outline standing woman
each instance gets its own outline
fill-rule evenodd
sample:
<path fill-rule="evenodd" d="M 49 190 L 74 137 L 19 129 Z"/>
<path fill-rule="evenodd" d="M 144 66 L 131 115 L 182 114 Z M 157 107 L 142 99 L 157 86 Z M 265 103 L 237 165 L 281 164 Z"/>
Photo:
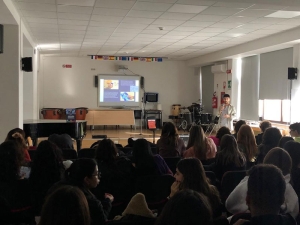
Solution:
<path fill-rule="evenodd" d="M 183 153 L 184 158 L 190 157 L 194 157 L 204 161 L 215 157 L 217 150 L 216 146 L 212 139 L 206 137 L 203 130 L 201 126 L 192 126 L 190 131 L 189 142 L 188 140 L 187 150 Z"/>
<path fill-rule="evenodd" d="M 239 150 L 244 153 L 247 163 L 247 167 L 251 167 L 251 166 L 256 160 L 257 152 L 258 152 L 255 138 L 254 133 L 252 129 L 249 125 L 245 124 L 240 127 L 237 137 L 237 141 Z"/>
<path fill-rule="evenodd" d="M 210 185 L 208 181 L 202 164 L 200 160 L 196 158 L 187 158 L 179 161 L 177 165 L 175 177 L 176 181 L 172 184 L 170 197 L 173 198 L 174 194 L 181 190 L 185 190 L 190 189 L 198 192 L 203 195 L 207 197 L 211 206 L 213 213 L 213 217 L 216 218 L 221 215 L 221 202 L 219 197 L 219 193 L 216 187 L 212 185 Z"/>
<path fill-rule="evenodd" d="M 244 154 L 239 151 L 236 140 L 232 135 L 225 134 L 222 138 L 221 141 L 220 147 L 221 151 L 217 152 L 214 170 L 214 171 L 219 181 L 221 181 L 224 173 L 228 171 L 230 171 L 245 170 L 246 162 L 246 160 Z"/>
<path fill-rule="evenodd" d="M 179 137 L 178 132 L 173 122 L 166 122 L 163 127 L 162 130 L 160 139 L 157 142 L 157 146 L 159 154 L 163 157 L 169 157 L 182 156 L 182 155 L 185 150 L 185 146 L 183 140 Z"/>

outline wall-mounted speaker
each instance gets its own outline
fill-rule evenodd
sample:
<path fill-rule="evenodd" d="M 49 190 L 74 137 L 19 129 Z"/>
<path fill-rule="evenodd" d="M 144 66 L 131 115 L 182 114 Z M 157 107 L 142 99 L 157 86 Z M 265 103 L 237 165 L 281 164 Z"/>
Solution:
<path fill-rule="evenodd" d="M 288 79 L 291 80 L 297 79 L 297 68 L 293 68 L 289 67 L 288 70 Z"/>
<path fill-rule="evenodd" d="M 98 87 L 98 76 L 94 76 L 94 86 L 97 87 Z"/>
<path fill-rule="evenodd" d="M 3 53 L 3 48 L 4 42 L 3 44 L 4 33 L 3 35 L 4 30 L 3 25 L 0 24 L 0 53 Z"/>
<path fill-rule="evenodd" d="M 26 72 L 32 72 L 32 57 L 26 57 L 22 58 L 21 62 L 22 66 L 22 70 Z"/>
<path fill-rule="evenodd" d="M 144 77 L 142 75 L 140 78 L 140 85 L 141 89 L 144 89 Z"/>

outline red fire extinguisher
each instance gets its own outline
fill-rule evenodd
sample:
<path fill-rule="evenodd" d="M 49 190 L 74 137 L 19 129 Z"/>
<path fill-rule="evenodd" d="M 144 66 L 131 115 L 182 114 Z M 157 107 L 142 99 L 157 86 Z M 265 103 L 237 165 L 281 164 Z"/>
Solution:
<path fill-rule="evenodd" d="M 212 108 L 217 108 L 218 106 L 218 105 L 217 101 L 218 103 L 217 99 L 216 92 L 213 93 L 212 102 Z"/>

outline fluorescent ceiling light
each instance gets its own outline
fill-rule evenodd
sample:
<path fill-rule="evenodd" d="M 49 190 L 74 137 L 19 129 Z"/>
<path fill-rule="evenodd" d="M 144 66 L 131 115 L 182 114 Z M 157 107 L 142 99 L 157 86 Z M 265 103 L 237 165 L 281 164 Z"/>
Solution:
<path fill-rule="evenodd" d="M 300 12 L 298 11 L 279 11 L 275 12 L 264 17 L 280 18 L 292 18 L 296 17 L 300 15 Z"/>

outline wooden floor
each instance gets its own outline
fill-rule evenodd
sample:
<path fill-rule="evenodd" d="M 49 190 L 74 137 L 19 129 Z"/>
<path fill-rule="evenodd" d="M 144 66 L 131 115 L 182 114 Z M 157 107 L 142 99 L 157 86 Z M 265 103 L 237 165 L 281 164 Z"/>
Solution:
<path fill-rule="evenodd" d="M 90 128 L 88 127 L 86 135 L 82 142 L 82 148 L 88 148 L 95 142 L 102 139 L 98 138 L 93 138 L 92 135 L 107 135 L 107 139 L 108 138 L 112 140 L 116 143 L 122 144 L 123 146 L 127 145 L 127 141 L 129 137 L 138 138 L 144 138 L 151 142 L 153 142 L 153 133 L 151 130 L 147 130 L 143 128 L 142 130 L 138 127 L 135 129 L 131 129 L 128 126 L 115 128 L 117 127 L 115 126 L 106 126 L 106 129 L 102 126 L 95 126 L 95 129 L 90 130 Z M 158 139 L 159 139 L 161 134 L 161 130 L 157 129 L 155 132 L 154 142 L 156 143 Z M 186 131 L 182 131 L 182 130 L 178 132 L 181 134 L 188 134 L 188 132 Z"/>

